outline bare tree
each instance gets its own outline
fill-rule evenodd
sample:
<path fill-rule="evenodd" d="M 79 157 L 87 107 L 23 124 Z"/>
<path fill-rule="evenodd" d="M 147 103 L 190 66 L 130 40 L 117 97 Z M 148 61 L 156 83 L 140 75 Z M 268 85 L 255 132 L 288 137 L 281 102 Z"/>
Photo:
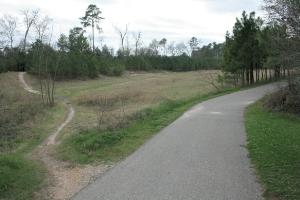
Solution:
<path fill-rule="evenodd" d="M 172 56 L 175 56 L 176 53 L 175 42 L 173 42 L 169 43 L 169 45 L 167 47 L 168 54 Z"/>
<path fill-rule="evenodd" d="M 27 40 L 28 35 L 31 28 L 35 23 L 37 20 L 39 16 L 39 10 L 24 10 L 20 11 L 22 12 L 24 19 L 23 18 L 25 25 L 25 33 L 23 42 L 24 44 L 23 48 L 24 52 L 26 50 Z"/>
<path fill-rule="evenodd" d="M 300 69 L 300 23 L 300 0 L 264 0 L 264 8 L 268 13 L 270 25 L 275 22 L 276 27 L 278 24 L 285 29 L 284 32 L 285 32 L 284 37 L 278 34 L 278 29 L 272 37 L 271 43 L 276 44 L 272 47 L 273 51 L 275 48 L 279 53 L 279 55 L 276 55 L 275 59 L 287 69 L 287 74 L 289 86 L 289 91 L 294 91 L 296 84 L 300 89 L 300 84 L 297 80 L 297 73 L 295 74 L 294 72 Z M 275 40 L 278 43 L 274 43 Z"/>
<path fill-rule="evenodd" d="M 150 42 L 149 46 L 149 50 L 148 54 L 153 55 L 151 56 L 155 55 L 158 55 L 159 51 L 158 53 L 159 47 L 159 41 L 158 41 L 155 39 L 154 39 Z"/>
<path fill-rule="evenodd" d="M 123 54 L 125 51 L 125 40 L 127 36 L 128 30 L 128 26 L 126 23 L 126 27 L 124 31 L 123 32 L 120 28 L 116 27 L 115 28 L 115 29 L 119 35 L 120 37 L 121 46 Z"/>
<path fill-rule="evenodd" d="M 264 0 L 265 5 L 264 8 L 268 13 L 270 20 L 279 22 L 281 24 L 286 26 L 287 27 L 290 34 L 291 35 L 299 38 L 300 36 L 300 1 L 298 0 Z"/>
<path fill-rule="evenodd" d="M 49 51 L 47 46 L 41 45 L 38 50 L 37 53 L 37 59 L 36 61 L 38 66 L 39 72 L 38 74 L 39 78 L 41 97 L 43 101 L 44 104 L 50 106 L 54 106 L 55 102 L 55 87 L 57 72 L 60 60 L 60 56 L 56 54 L 51 56 L 49 55 L 54 53 L 50 51 Z"/>
<path fill-rule="evenodd" d="M 188 54 L 188 49 L 186 45 L 182 42 L 181 42 L 177 44 L 176 43 L 175 49 L 176 55 L 181 56 L 179 55 Z"/>
<path fill-rule="evenodd" d="M 224 83 L 223 78 L 220 74 L 219 72 L 210 72 L 206 73 L 206 75 L 204 79 L 200 79 L 204 82 L 212 86 L 218 91 L 219 91 L 224 87 Z"/>
<path fill-rule="evenodd" d="M 141 40 L 141 32 L 137 32 L 139 33 L 133 33 L 133 37 L 135 41 L 135 56 L 139 55 L 138 54 L 139 47 L 140 47 L 142 43 Z"/>
<path fill-rule="evenodd" d="M 5 42 L 2 38 L 2 34 L 0 31 L 0 50 L 4 48 L 5 46 Z"/>
<path fill-rule="evenodd" d="M 35 30 L 37 35 L 37 38 L 41 41 L 43 41 L 47 39 L 46 33 L 47 33 L 48 30 L 49 32 L 49 26 L 52 21 L 52 19 L 47 16 L 46 16 L 40 20 L 36 19 L 34 23 Z"/>
<path fill-rule="evenodd" d="M 2 43 L 4 44 L 8 42 L 10 46 L 10 48 L 13 48 L 13 44 L 14 40 L 17 30 L 17 18 L 14 17 L 10 15 L 4 15 L 4 17 L 0 19 L 0 35 L 2 39 L 3 37 Z"/>

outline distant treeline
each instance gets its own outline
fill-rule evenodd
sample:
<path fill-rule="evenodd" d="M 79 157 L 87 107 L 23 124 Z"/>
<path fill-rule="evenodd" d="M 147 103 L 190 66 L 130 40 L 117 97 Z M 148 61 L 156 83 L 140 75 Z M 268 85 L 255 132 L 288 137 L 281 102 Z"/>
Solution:
<path fill-rule="evenodd" d="M 95 77 L 101 74 L 112 76 L 119 76 L 126 70 L 130 70 L 137 71 L 141 70 L 146 71 L 158 70 L 179 71 L 187 71 L 203 69 L 220 69 L 222 64 L 222 46 L 214 43 L 194 50 L 190 56 L 185 53 L 178 55 L 160 55 L 158 51 L 153 51 L 143 48 L 143 52 L 140 52 L 136 55 L 127 54 L 120 52 L 116 55 L 104 45 L 102 49 L 96 48 L 93 52 L 84 33 L 83 29 L 79 28 L 75 28 L 70 31 L 69 37 L 62 34 L 57 43 L 57 49 L 38 40 L 27 48 L 26 53 L 19 47 L 11 48 L 5 48 L 0 53 L 0 72 L 11 71 L 26 71 L 37 74 L 41 72 L 46 65 L 48 70 L 58 78 L 66 78 Z"/>
<path fill-rule="evenodd" d="M 117 32 L 120 37 L 120 49 L 116 52 L 105 44 L 100 48 L 95 45 L 93 34 L 90 41 L 87 36 L 86 29 L 91 27 L 94 34 L 95 23 L 97 27 L 102 19 L 100 9 L 95 5 L 90 5 L 84 17 L 80 18 L 83 27 L 76 27 L 71 29 L 68 35 L 61 34 L 57 42 L 51 45 L 46 41 L 50 19 L 46 18 L 40 20 L 37 12 L 25 12 L 24 20 L 30 18 L 34 23 L 37 34 L 36 41 L 30 45 L 26 37 L 31 27 L 27 27 L 24 38 L 17 47 L 14 39 L 18 21 L 13 17 L 3 17 L 0 21 L 0 72 L 11 71 L 26 71 L 44 76 L 50 73 L 53 78 L 67 78 L 96 77 L 100 74 L 115 76 L 121 75 L 126 70 L 144 70 L 149 71 L 154 70 L 187 71 L 205 69 L 222 69 L 225 73 L 225 78 L 237 84 L 252 84 L 258 81 L 288 76 L 299 68 L 300 48 L 298 10 L 299 4 L 298 0 L 289 1 L 288 4 L 271 0 L 267 5 L 265 10 L 278 11 L 273 8 L 283 8 L 288 5 L 289 13 L 277 13 L 274 19 L 266 23 L 253 12 L 249 14 L 243 12 L 242 17 L 238 18 L 231 33 L 227 32 L 225 42 L 220 44 L 213 43 L 200 47 L 200 42 L 196 37 L 192 37 L 187 43 L 179 42 L 169 42 L 165 37 L 160 40 L 153 39 L 148 46 L 144 46 L 141 40 L 141 32 L 133 33 L 133 41 L 129 41 L 128 26 L 123 31 L 117 28 Z M 277 17 L 281 14 L 285 16 Z M 288 21 L 282 19 L 289 19 Z"/>
<path fill-rule="evenodd" d="M 26 10 L 22 11 L 23 20 L 18 20 L 18 16 L 4 15 L 0 20 L 0 72 L 11 71 L 26 71 L 43 76 L 51 75 L 54 79 L 61 78 L 67 78 L 96 77 L 100 73 L 105 75 L 116 76 L 120 75 L 126 70 L 154 70 L 187 71 L 205 69 L 220 69 L 222 65 L 223 45 L 214 43 L 204 46 L 200 48 L 200 42 L 196 37 L 192 37 L 187 43 L 182 42 L 176 43 L 163 38 L 160 40 L 153 39 L 148 46 L 143 45 L 141 32 L 128 32 L 128 25 L 125 30 L 115 27 L 120 39 L 120 48 L 116 52 L 104 44 L 100 49 L 95 43 L 95 35 L 101 32 L 100 22 L 104 19 L 100 10 L 96 5 L 90 4 L 83 17 L 79 18 L 82 27 L 75 27 L 70 30 L 68 35 L 61 34 L 58 40 L 53 44 L 51 33 L 51 24 L 53 20 L 47 16 L 45 16 L 38 10 Z M 33 38 L 35 38 L 33 42 L 28 41 L 29 35 Z M 25 30 L 20 31 L 20 27 L 25 27 Z M 88 39 L 88 31 L 92 34 Z M 23 25 L 19 24 L 20 21 L 24 21 Z"/>

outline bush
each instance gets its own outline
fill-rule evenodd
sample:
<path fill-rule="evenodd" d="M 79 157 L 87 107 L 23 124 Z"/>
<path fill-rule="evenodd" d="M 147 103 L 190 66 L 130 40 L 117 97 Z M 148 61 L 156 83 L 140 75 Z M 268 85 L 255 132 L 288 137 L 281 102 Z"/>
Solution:
<path fill-rule="evenodd" d="M 153 68 L 150 62 L 143 56 L 129 56 L 126 61 L 126 69 L 129 70 L 143 70 L 145 71 L 153 69 Z"/>
<path fill-rule="evenodd" d="M 110 76 L 121 76 L 123 73 L 125 69 L 124 64 L 119 60 L 113 58 L 109 58 L 101 57 L 99 58 L 98 59 L 98 63 L 97 63 L 99 67 L 99 72 L 102 74 Z"/>
<path fill-rule="evenodd" d="M 300 115 L 300 87 L 298 84 L 295 89 L 296 90 L 292 90 L 292 91 L 287 88 L 284 88 L 270 95 L 266 98 L 265 99 L 263 103 L 264 103 L 264 107 L 270 110 L 275 111 L 280 111 L 292 113 Z"/>
<path fill-rule="evenodd" d="M 96 130 L 92 130 L 94 131 L 82 132 L 74 137 L 72 142 L 75 148 L 79 150 L 81 153 L 90 154 L 91 154 L 99 149 L 103 148 L 107 146 L 112 145 L 116 143 L 121 140 L 124 136 L 124 134 L 120 132 L 115 131 L 115 132 L 100 133 Z"/>
<path fill-rule="evenodd" d="M 14 71 L 24 71 L 26 67 L 27 62 L 26 58 L 27 60 L 26 54 L 23 53 L 20 49 L 16 48 L 10 49 L 6 48 L 2 51 L 0 51 L 0 74 L 1 72 Z"/>

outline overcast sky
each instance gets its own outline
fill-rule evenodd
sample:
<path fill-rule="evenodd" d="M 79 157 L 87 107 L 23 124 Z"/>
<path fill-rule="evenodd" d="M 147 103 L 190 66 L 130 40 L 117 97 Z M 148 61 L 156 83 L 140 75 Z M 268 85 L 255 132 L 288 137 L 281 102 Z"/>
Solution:
<path fill-rule="evenodd" d="M 115 48 L 119 46 L 119 39 L 114 27 L 118 27 L 124 30 L 127 23 L 130 32 L 129 37 L 132 37 L 132 32 L 136 32 L 141 31 L 145 46 L 154 38 L 158 39 L 167 38 L 168 42 L 174 41 L 179 42 L 181 41 L 186 42 L 193 36 L 201 39 L 204 44 L 215 41 L 220 42 L 224 42 L 224 36 L 227 30 L 231 31 L 235 21 L 235 18 L 241 16 L 242 10 L 251 11 L 255 11 L 262 17 L 263 11 L 261 10 L 262 0 L 0 0 L 0 15 L 8 14 L 15 15 L 19 15 L 21 9 L 39 9 L 43 14 L 47 15 L 53 19 L 53 34 L 55 39 L 59 33 L 68 34 L 69 29 L 75 26 L 80 26 L 79 17 L 83 16 L 87 6 L 91 3 L 96 4 L 100 9 L 105 20 L 101 21 L 101 26 L 104 32 L 97 36 L 96 40 L 98 44 L 106 44 Z"/>

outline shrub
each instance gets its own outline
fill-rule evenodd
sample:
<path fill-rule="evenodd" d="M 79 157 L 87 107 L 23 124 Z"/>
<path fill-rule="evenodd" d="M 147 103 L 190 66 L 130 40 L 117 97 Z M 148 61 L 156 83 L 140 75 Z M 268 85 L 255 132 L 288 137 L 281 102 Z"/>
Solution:
<path fill-rule="evenodd" d="M 265 107 L 270 110 L 275 111 L 280 111 L 292 113 L 300 115 L 300 87 L 298 84 L 295 89 L 296 90 L 292 90 L 292 91 L 287 88 L 284 88 L 270 95 L 266 98 L 265 99 L 263 103 L 264 103 L 264 107 Z"/>
<path fill-rule="evenodd" d="M 110 76 L 121 76 L 123 73 L 125 69 L 125 67 L 123 63 L 119 60 L 113 58 L 109 58 L 101 57 L 96 60 L 98 60 L 97 63 L 99 67 L 99 72 L 102 74 Z"/>

